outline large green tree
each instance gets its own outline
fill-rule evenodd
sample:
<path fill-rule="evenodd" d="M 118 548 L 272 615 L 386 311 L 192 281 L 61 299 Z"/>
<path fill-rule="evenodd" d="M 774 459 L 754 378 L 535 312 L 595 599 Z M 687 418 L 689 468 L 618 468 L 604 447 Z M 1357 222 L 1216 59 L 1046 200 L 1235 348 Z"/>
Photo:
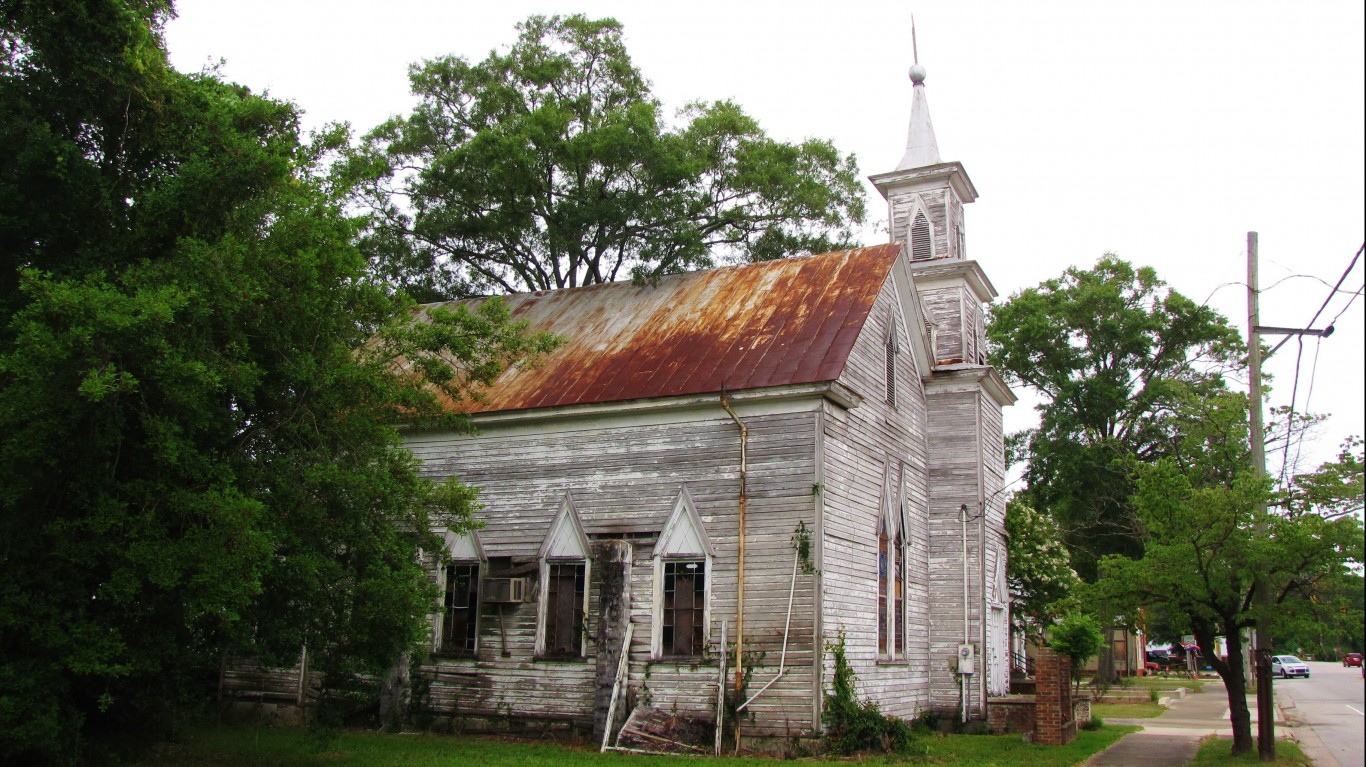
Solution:
<path fill-rule="evenodd" d="M 1357 516 L 1290 512 L 1276 506 L 1279 496 L 1253 469 L 1248 448 L 1246 398 L 1232 393 L 1187 399 L 1172 415 L 1178 443 L 1169 455 L 1149 463 L 1129 462 L 1136 478 L 1133 502 L 1140 528 L 1141 553 L 1137 558 L 1111 554 L 1100 562 L 1101 577 L 1094 585 L 1094 595 L 1132 616 L 1145 607 L 1163 616 L 1169 630 L 1194 636 L 1205 659 L 1223 679 L 1228 695 L 1234 754 L 1250 751 L 1253 745 L 1241 657 L 1244 631 L 1266 620 L 1274 637 L 1315 619 L 1315 596 L 1340 582 L 1363 561 L 1363 527 Z M 1259 582 L 1270 590 L 1271 613 L 1261 611 L 1256 588 Z M 1315 473 L 1342 475 L 1353 471 L 1340 461 Z M 1217 653 L 1216 638 L 1226 640 L 1227 656 Z M 1360 469 L 1360 454 L 1346 461 Z"/>
<path fill-rule="evenodd" d="M 1278 626 L 1275 638 L 1279 646 L 1306 653 L 1321 659 L 1333 659 L 1346 652 L 1366 650 L 1366 583 L 1360 569 L 1320 580 L 1302 591 L 1307 597 L 1307 604 L 1293 615 L 1294 619 Z M 1280 494 L 1277 505 L 1288 515 L 1310 514 L 1332 519 L 1361 514 L 1364 498 L 1363 443 L 1360 437 L 1349 437 L 1342 445 L 1335 460 L 1325 463 L 1315 470 L 1294 476 Z"/>
<path fill-rule="evenodd" d="M 1041 396 L 1038 427 L 1010 437 L 1012 453 L 1026 459 L 1024 502 L 1053 516 L 1060 525 L 1078 575 L 1094 580 L 1098 558 L 1109 553 L 1137 554 L 1141 549 L 1140 528 L 1130 500 L 1134 486 L 1123 460 L 1153 461 L 1170 454 L 1177 435 L 1169 417 L 1180 397 L 1211 395 L 1226 390 L 1223 374 L 1240 366 L 1244 348 L 1235 329 L 1218 313 L 1169 288 L 1151 268 L 1137 268 L 1108 254 L 1090 269 L 1069 268 L 1062 276 L 1018 292 L 992 310 L 987 330 L 992 362 L 1011 383 L 1028 387 Z"/>
<path fill-rule="evenodd" d="M 518 25 L 519 37 L 507 52 L 493 52 L 477 64 L 453 55 L 425 61 L 411 68 L 412 91 L 420 101 L 412 113 L 377 127 L 346 169 L 365 184 L 361 202 L 374 215 L 365 244 L 377 270 L 423 299 L 563 288 L 633 277 L 645 279 L 731 260 L 760 260 L 843 247 L 865 211 L 853 156 L 844 157 L 827 141 L 808 139 L 796 145 L 773 140 L 733 102 L 695 103 L 682 110 L 678 127 L 668 126 L 646 80 L 630 61 L 619 22 L 577 16 L 533 17 Z"/>
<path fill-rule="evenodd" d="M 345 142 L 335 131 L 308 145 L 299 140 L 297 110 L 206 74 L 186 76 L 168 67 L 159 31 L 172 9 L 159 0 L 0 0 L 0 761 L 83 761 L 102 749 L 163 734 L 183 705 L 211 693 L 221 657 L 235 651 L 291 663 L 306 644 L 330 679 L 382 668 L 416 640 L 435 596 L 417 564 L 416 549 L 431 544 L 434 523 L 469 524 L 473 490 L 423 481 L 393 426 L 399 418 L 461 422 L 438 405 L 470 395 L 471 388 L 547 340 L 523 336 L 497 301 L 481 312 L 438 313 L 419 326 L 388 286 L 373 281 L 354 241 L 358 226 L 340 213 L 348 191 L 324 180 L 322 155 Z"/>

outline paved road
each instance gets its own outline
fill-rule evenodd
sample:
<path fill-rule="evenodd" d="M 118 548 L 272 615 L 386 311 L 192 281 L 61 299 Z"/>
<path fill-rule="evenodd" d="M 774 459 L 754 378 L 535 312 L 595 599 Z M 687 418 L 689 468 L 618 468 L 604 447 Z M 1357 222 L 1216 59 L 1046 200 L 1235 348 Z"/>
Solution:
<path fill-rule="evenodd" d="M 1343 668 L 1339 663 L 1310 662 L 1311 674 L 1309 679 L 1279 679 L 1274 682 L 1276 702 L 1293 726 L 1287 731 L 1299 739 L 1307 754 L 1314 759 L 1316 767 L 1355 767 L 1366 764 L 1366 729 L 1362 726 L 1366 717 L 1365 686 L 1360 668 Z"/>

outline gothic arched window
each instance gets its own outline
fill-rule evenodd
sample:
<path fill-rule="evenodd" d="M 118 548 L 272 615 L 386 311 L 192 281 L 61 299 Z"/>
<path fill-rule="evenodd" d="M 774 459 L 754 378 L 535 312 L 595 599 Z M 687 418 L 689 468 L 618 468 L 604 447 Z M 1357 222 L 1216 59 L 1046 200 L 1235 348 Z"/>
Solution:
<path fill-rule="evenodd" d="M 878 581 L 878 601 L 877 605 L 878 621 L 878 650 L 881 655 L 890 654 L 892 645 L 889 629 L 888 611 L 890 571 L 894 566 L 890 554 L 890 538 L 888 528 L 888 521 L 885 516 L 881 522 L 879 530 Z"/>

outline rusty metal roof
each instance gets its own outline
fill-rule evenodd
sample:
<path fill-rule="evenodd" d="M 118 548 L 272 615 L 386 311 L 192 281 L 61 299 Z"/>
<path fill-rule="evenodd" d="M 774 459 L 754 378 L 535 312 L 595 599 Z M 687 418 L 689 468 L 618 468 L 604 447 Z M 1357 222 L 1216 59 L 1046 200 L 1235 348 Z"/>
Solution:
<path fill-rule="evenodd" d="M 837 379 L 899 252 L 899 243 L 662 277 L 654 286 L 622 282 L 504 297 L 513 318 L 528 321 L 533 330 L 554 332 L 565 341 L 538 366 L 509 368 L 484 394 L 484 402 L 466 403 L 471 412 L 496 412 L 688 395 L 830 381 Z"/>

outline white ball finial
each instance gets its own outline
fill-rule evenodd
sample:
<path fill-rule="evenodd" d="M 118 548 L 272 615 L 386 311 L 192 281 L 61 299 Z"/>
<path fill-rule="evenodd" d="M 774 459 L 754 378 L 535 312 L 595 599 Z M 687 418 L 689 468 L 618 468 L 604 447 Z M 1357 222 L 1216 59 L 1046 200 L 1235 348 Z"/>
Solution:
<path fill-rule="evenodd" d="M 909 76 L 914 85 L 922 85 L 926 77 L 926 72 L 925 68 L 917 63 L 910 67 Z"/>

